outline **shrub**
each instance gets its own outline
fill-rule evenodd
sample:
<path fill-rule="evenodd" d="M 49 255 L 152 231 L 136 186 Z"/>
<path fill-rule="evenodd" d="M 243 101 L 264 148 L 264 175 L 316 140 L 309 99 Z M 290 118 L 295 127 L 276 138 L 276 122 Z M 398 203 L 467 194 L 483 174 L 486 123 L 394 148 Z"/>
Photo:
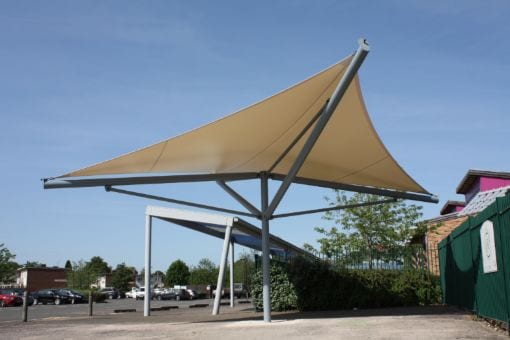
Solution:
<path fill-rule="evenodd" d="M 405 270 L 395 279 L 391 288 L 394 293 L 400 297 L 402 305 L 406 306 L 415 305 L 426 305 L 438 303 L 441 301 L 441 292 L 439 278 L 423 270 Z"/>
<path fill-rule="evenodd" d="M 293 310 L 297 308 L 297 296 L 293 285 L 290 281 L 287 274 L 281 265 L 272 264 L 270 268 L 271 286 L 270 299 L 271 297 L 271 311 L 280 311 Z M 252 290 L 251 292 L 252 300 L 256 310 L 259 311 L 263 309 L 263 297 L 262 299 L 263 283 L 262 273 L 259 269 L 253 276 L 252 281 Z"/>
<path fill-rule="evenodd" d="M 97 291 L 93 293 L 93 296 L 94 302 L 104 302 L 108 299 L 108 295 L 100 292 L 98 292 Z"/>
<path fill-rule="evenodd" d="M 100 292 L 96 289 L 92 289 L 93 295 L 93 301 L 96 302 L 105 302 L 108 298 L 109 297 L 105 294 Z M 89 291 L 91 290 L 81 289 L 77 289 L 76 291 L 85 297 L 85 298 L 88 302 L 89 295 Z"/>

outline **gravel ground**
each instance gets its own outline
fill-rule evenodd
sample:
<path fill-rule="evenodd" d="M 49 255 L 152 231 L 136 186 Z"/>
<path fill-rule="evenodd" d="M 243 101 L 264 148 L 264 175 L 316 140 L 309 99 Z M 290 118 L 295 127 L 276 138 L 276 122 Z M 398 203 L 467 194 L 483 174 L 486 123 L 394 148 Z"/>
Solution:
<path fill-rule="evenodd" d="M 134 313 L 101 315 L 90 318 L 81 316 L 59 317 L 52 317 L 24 323 L 17 321 L 8 321 L 0 322 L 0 338 L 5 339 L 46 339 L 50 338 L 89 339 L 105 338 L 114 339 L 239 339 L 344 339 L 508 339 L 505 333 L 491 328 L 484 322 L 474 321 L 471 316 L 457 310 L 443 307 L 401 308 L 330 312 L 302 313 L 297 312 L 273 313 L 273 322 L 269 324 L 263 322 L 261 313 L 256 313 L 246 306 L 239 305 L 232 309 L 224 307 L 221 315 L 211 316 L 211 308 L 183 308 L 176 310 L 154 312 L 151 317 L 144 318 L 140 312 Z"/>

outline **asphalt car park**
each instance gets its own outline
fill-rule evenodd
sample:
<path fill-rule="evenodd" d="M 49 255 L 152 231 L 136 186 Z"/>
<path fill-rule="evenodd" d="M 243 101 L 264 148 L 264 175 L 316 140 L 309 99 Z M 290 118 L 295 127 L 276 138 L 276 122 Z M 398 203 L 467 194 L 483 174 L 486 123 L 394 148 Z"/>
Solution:
<path fill-rule="evenodd" d="M 51 304 L 41 305 L 43 304 L 33 305 L 28 307 L 28 320 L 36 320 L 50 318 L 55 318 L 83 316 L 88 316 L 88 303 L 82 303 L 80 304 L 65 304 L 57 305 Z M 109 299 L 104 302 L 93 304 L 93 315 L 107 315 L 119 312 L 136 310 L 138 312 L 143 312 L 144 300 L 126 299 Z M 177 301 L 173 300 L 159 301 L 155 300 L 151 301 L 151 308 L 167 307 L 174 308 L 188 308 L 191 306 L 198 306 L 201 308 L 207 308 L 212 309 L 213 299 L 200 299 L 198 300 L 183 300 Z M 22 309 L 21 305 L 16 307 L 10 307 L 0 308 L 0 321 L 14 321 L 21 320 Z"/>

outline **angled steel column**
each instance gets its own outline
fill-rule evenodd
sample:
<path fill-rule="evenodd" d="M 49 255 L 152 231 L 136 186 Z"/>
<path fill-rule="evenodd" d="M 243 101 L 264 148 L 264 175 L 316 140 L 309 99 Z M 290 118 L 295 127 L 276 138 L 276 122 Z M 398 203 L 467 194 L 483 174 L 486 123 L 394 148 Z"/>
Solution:
<path fill-rule="evenodd" d="M 262 227 L 262 262 L 263 284 L 263 304 L 264 322 L 271 322 L 271 312 L 270 289 L 270 268 L 269 253 L 270 249 L 269 244 L 269 219 L 270 215 L 267 214 L 268 204 L 268 177 L 267 173 L 261 173 L 261 209 L 262 213 L 261 217 Z"/>
<path fill-rule="evenodd" d="M 150 315 L 150 304 L 151 290 L 150 286 L 151 264 L 151 239 L 152 219 L 152 215 L 146 215 L 145 236 L 145 279 L 144 277 L 145 285 L 144 310 L 144 316 L 146 317 Z"/>
<path fill-rule="evenodd" d="M 362 38 L 359 42 L 359 46 L 342 78 L 337 86 L 319 119 L 309 136 L 295 161 L 274 197 L 268 209 L 262 213 L 270 218 L 273 213 L 276 209 L 289 187 L 299 171 L 328 122 L 357 72 L 362 63 L 369 51 L 369 46 Z"/>
<path fill-rule="evenodd" d="M 230 307 L 233 308 L 234 306 L 234 243 L 231 239 L 230 244 L 229 250 L 230 256 L 230 303 Z"/>
<path fill-rule="evenodd" d="M 213 315 L 217 315 L 219 313 L 220 303 L 223 287 L 223 282 L 225 267 L 226 267 L 227 257 L 230 241 L 231 235 L 232 225 L 229 224 L 226 226 L 224 242 L 222 252 L 220 263 L 220 268 L 217 281 L 216 293 L 214 301 L 213 310 Z"/>

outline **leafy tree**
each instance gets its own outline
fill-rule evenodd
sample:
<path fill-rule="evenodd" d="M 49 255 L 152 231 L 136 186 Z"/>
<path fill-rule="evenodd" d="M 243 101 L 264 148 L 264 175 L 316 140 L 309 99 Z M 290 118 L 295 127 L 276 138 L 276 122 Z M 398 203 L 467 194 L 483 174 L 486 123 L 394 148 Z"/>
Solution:
<path fill-rule="evenodd" d="M 181 285 L 185 285 L 189 283 L 190 273 L 188 266 L 182 260 L 178 259 L 171 264 L 166 272 L 165 283 L 168 286 Z"/>
<path fill-rule="evenodd" d="M 12 254 L 8 248 L 4 247 L 3 242 L 0 246 L 0 283 L 11 283 L 15 281 L 16 273 L 16 269 L 20 266 L 12 260 L 17 256 L 14 254 Z"/>
<path fill-rule="evenodd" d="M 92 279 L 89 273 L 86 268 L 87 264 L 84 260 L 80 260 L 77 262 L 73 262 L 73 269 L 70 273 L 69 271 L 67 277 L 68 282 L 67 284 L 69 288 L 76 289 L 86 289 L 90 288 L 90 284 L 92 283 Z"/>
<path fill-rule="evenodd" d="M 198 265 L 192 268 L 190 274 L 190 284 L 207 284 L 216 283 L 218 275 L 219 270 L 217 266 L 210 260 L 206 258 L 202 258 L 199 262 Z"/>
<path fill-rule="evenodd" d="M 111 273 L 111 269 L 108 265 L 102 258 L 98 256 L 94 256 L 87 263 L 83 260 L 79 260 L 78 262 L 74 262 L 72 267 L 72 271 L 68 273 L 68 286 L 72 288 L 82 289 L 86 289 L 90 288 L 91 284 L 96 284 L 99 277 L 103 275 Z"/>
<path fill-rule="evenodd" d="M 68 271 L 72 271 L 73 267 L 71 261 L 69 260 L 67 260 L 65 264 L 65 269 Z"/>
<path fill-rule="evenodd" d="M 135 276 L 135 268 L 126 266 L 125 263 L 122 263 L 117 265 L 117 266 L 113 272 L 112 279 L 112 286 L 122 291 L 128 291 L 134 280 Z"/>
<path fill-rule="evenodd" d="M 243 283 L 244 287 L 249 292 L 251 288 L 251 279 L 253 274 L 255 270 L 255 265 L 254 258 L 253 254 L 248 253 L 244 253 L 240 255 L 239 260 L 235 261 L 234 266 L 234 282 L 239 283 Z"/>
<path fill-rule="evenodd" d="M 95 280 L 100 276 L 111 273 L 111 269 L 105 261 L 99 256 L 95 256 L 90 259 L 90 261 L 86 263 L 85 268 L 85 269 L 93 279 L 94 280 Z"/>
<path fill-rule="evenodd" d="M 43 268 L 47 267 L 47 265 L 43 263 L 36 261 L 27 261 L 23 266 L 26 268 Z"/>
<path fill-rule="evenodd" d="M 369 250 L 369 264 L 371 268 L 373 250 L 384 250 L 388 251 L 402 249 L 412 236 L 422 215 L 421 211 L 422 207 L 413 204 L 409 205 L 402 201 L 357 207 L 327 212 L 324 216 L 324 219 L 332 221 L 341 226 L 342 230 L 336 227 L 329 229 L 318 227 L 314 229 L 324 236 L 317 240 L 320 245 L 320 251 L 329 258 L 346 250 L 353 251 Z M 344 192 L 336 190 L 334 201 L 326 197 L 331 206 L 340 205 L 357 205 L 381 200 L 380 196 L 356 193 L 349 197 Z M 308 249 L 314 248 L 309 245 L 304 245 Z"/>

